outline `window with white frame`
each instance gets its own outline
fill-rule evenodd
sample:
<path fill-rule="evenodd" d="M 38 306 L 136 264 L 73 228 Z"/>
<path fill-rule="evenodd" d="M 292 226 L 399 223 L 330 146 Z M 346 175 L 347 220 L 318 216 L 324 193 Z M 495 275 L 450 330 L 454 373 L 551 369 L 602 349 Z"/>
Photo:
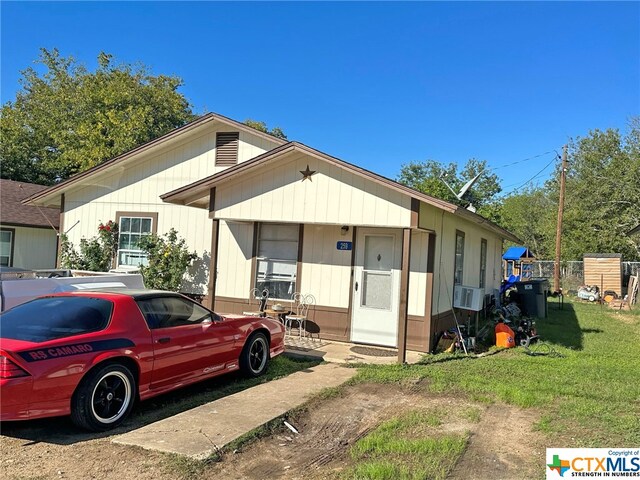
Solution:
<path fill-rule="evenodd" d="M 275 224 L 261 223 L 259 229 L 256 264 L 257 262 L 255 285 L 258 290 L 268 289 L 270 298 L 283 299 L 289 299 L 296 290 L 296 281 L 299 235 L 299 226 L 295 224 Z"/>
<path fill-rule="evenodd" d="M 13 263 L 13 252 L 14 230 L 2 229 L 0 232 L 0 266 L 5 266 L 10 267 Z"/>
<path fill-rule="evenodd" d="M 481 239 L 480 258 L 480 269 L 479 288 L 485 288 L 486 284 L 486 271 L 487 249 L 487 239 Z"/>
<path fill-rule="evenodd" d="M 148 265 L 147 254 L 139 248 L 139 243 L 142 238 L 151 234 L 154 230 L 154 221 L 158 219 L 151 214 L 144 216 L 146 214 L 140 214 L 140 216 L 126 215 L 119 216 L 119 232 L 118 255 L 118 266 L 133 266 Z"/>
<path fill-rule="evenodd" d="M 454 281 L 454 285 L 462 285 L 463 279 L 464 250 L 465 236 L 464 232 L 456 231 L 455 252 Z"/>

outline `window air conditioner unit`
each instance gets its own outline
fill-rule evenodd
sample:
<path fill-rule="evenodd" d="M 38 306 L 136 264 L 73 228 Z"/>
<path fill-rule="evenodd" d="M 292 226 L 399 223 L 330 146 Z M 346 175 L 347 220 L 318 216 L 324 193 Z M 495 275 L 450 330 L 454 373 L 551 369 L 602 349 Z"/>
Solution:
<path fill-rule="evenodd" d="M 454 288 L 454 296 L 453 307 L 467 310 L 478 311 L 483 310 L 484 289 L 475 287 L 471 287 L 460 285 L 456 285 Z"/>

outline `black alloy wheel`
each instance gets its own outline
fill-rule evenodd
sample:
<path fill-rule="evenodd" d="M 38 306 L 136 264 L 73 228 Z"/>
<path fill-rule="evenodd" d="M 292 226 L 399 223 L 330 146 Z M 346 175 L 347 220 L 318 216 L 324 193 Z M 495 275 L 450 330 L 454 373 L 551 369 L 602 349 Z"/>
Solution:
<path fill-rule="evenodd" d="M 269 344 L 266 336 L 262 333 L 258 332 L 250 336 L 241 354 L 240 363 L 241 370 L 247 375 L 251 377 L 257 377 L 261 375 L 265 372 L 269 362 Z"/>
<path fill-rule="evenodd" d="M 71 400 L 71 418 L 75 424 L 85 429 L 93 431 L 103 431 L 115 428 L 125 419 L 132 409 L 136 395 L 136 381 L 130 370 L 124 364 L 112 363 L 91 370 L 80 383 Z"/>

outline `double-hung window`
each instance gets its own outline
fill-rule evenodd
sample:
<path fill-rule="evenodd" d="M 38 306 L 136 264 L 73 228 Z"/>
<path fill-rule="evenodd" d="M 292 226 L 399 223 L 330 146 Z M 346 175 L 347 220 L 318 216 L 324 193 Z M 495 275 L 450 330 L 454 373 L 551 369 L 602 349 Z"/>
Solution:
<path fill-rule="evenodd" d="M 465 236 L 464 232 L 456 231 L 455 252 L 454 281 L 454 285 L 463 285 L 463 275 L 464 253 Z"/>
<path fill-rule="evenodd" d="M 9 267 L 13 265 L 13 253 L 14 231 L 13 229 L 2 229 L 0 232 L 0 266 L 4 266 Z"/>
<path fill-rule="evenodd" d="M 270 298 L 283 299 L 289 299 L 296 290 L 296 282 L 299 236 L 299 226 L 295 224 L 275 224 L 261 223 L 259 227 L 258 244 L 257 249 L 256 288 L 260 291 L 268 289 Z"/>
<path fill-rule="evenodd" d="M 486 284 L 486 271 L 487 249 L 487 239 L 481 239 L 480 254 L 480 269 L 479 288 L 485 288 Z"/>
<path fill-rule="evenodd" d="M 152 213 L 148 214 L 142 213 L 118 213 L 119 238 L 118 249 L 118 266 L 133 266 L 148 265 L 147 255 L 139 246 L 140 240 L 145 236 L 147 236 L 156 231 L 157 214 Z"/>

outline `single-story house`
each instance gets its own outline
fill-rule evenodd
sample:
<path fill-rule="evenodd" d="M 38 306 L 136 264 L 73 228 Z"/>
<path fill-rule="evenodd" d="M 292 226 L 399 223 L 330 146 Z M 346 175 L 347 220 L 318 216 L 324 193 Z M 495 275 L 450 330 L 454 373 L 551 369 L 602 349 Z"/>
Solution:
<path fill-rule="evenodd" d="M 173 226 L 200 258 L 184 283 L 186 292 L 204 294 L 204 303 L 221 313 L 237 313 L 246 310 L 252 288 L 269 288 L 271 298 L 287 301 L 295 291 L 315 295 L 316 303 L 309 318 L 321 338 L 388 346 L 400 345 L 406 337 L 410 350 L 429 351 L 435 332 L 451 324 L 454 283 L 483 288 L 490 294 L 501 285 L 501 257 L 503 240 L 519 241 L 512 234 L 475 213 L 417 191 L 297 142 L 286 142 L 214 113 L 206 116 L 30 198 L 29 203 L 60 208 L 61 225 L 77 225 L 68 237 L 75 243 L 83 236 L 92 236 L 99 222 L 115 220 L 120 224 L 119 265 L 145 261 L 135 247 L 137 238 L 150 232 L 165 233 Z"/>
<path fill-rule="evenodd" d="M 58 208 L 49 208 L 23 204 L 22 200 L 47 189 L 47 186 L 2 179 L 0 179 L 0 266 L 13 267 L 29 269 L 50 269 L 55 267 L 58 238 L 59 212 Z"/>

